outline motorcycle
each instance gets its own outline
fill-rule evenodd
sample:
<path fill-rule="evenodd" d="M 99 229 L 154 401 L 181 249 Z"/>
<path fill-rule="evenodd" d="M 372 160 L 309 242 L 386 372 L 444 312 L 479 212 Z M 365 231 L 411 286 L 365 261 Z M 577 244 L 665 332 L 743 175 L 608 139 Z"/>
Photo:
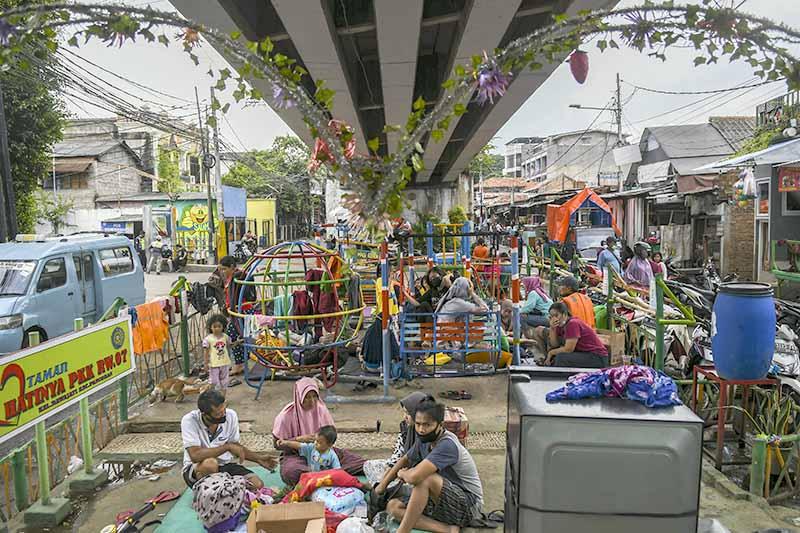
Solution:
<path fill-rule="evenodd" d="M 237 262 L 242 263 L 246 262 L 253 254 L 250 248 L 244 241 L 239 241 L 236 245 L 233 255 Z"/>

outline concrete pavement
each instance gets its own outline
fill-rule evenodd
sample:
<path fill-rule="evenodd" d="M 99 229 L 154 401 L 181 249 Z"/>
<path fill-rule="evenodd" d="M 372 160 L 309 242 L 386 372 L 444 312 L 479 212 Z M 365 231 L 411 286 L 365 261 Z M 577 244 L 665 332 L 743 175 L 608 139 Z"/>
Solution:
<path fill-rule="evenodd" d="M 145 274 L 145 282 L 146 298 L 148 301 L 158 297 L 167 295 L 171 287 L 180 276 L 185 276 L 189 282 L 206 282 L 209 277 L 209 273 L 201 272 L 172 273 L 164 271 L 161 275 L 151 274 Z"/>

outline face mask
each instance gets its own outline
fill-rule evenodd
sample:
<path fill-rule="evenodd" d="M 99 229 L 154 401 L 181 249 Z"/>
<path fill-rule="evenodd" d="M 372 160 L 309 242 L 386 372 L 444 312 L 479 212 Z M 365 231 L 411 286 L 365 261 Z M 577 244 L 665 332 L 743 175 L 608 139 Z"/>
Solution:
<path fill-rule="evenodd" d="M 436 430 L 424 435 L 417 433 L 419 434 L 417 434 L 420 440 L 424 443 L 431 443 L 437 440 L 437 439 L 439 435 L 439 430 Z"/>
<path fill-rule="evenodd" d="M 226 421 L 226 415 L 222 415 L 224 416 L 218 418 L 214 418 L 209 415 L 204 414 L 203 417 L 204 422 L 208 425 L 221 424 L 225 423 Z"/>

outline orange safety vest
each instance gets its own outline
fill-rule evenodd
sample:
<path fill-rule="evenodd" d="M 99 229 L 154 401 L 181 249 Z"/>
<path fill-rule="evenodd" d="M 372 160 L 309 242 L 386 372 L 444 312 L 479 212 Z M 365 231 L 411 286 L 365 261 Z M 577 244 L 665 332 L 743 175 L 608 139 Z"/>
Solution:
<path fill-rule="evenodd" d="M 596 326 L 593 304 L 589 297 L 581 293 L 574 293 L 563 298 L 563 302 L 566 304 L 570 311 L 571 316 L 576 317 L 580 319 L 593 328 L 597 327 Z"/>

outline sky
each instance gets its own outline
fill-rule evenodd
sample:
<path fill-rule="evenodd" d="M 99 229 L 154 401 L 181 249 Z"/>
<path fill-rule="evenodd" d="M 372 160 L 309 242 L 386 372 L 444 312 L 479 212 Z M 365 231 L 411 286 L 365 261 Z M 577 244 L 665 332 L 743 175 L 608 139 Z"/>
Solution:
<path fill-rule="evenodd" d="M 694 50 L 674 49 L 667 52 L 668 60 L 664 62 L 630 49 L 600 51 L 590 42 L 584 49 L 589 53 L 589 74 L 586 82 L 580 86 L 572 77 L 567 63 L 561 65 L 542 86 L 520 108 L 499 131 L 492 142 L 498 147 L 517 136 L 542 136 L 559 132 L 585 129 L 598 115 L 597 111 L 570 109 L 570 103 L 602 108 L 613 96 L 617 71 L 621 75 L 624 124 L 623 129 L 633 142 L 637 140 L 644 126 L 699 123 L 706 122 L 709 116 L 730 115 L 753 115 L 757 104 L 786 92 L 786 84 L 779 82 L 752 89 L 747 89 L 696 103 L 702 96 L 656 94 L 634 89 L 632 85 L 670 91 L 698 91 L 722 89 L 755 82 L 751 67 L 745 63 L 729 63 L 723 59 L 718 65 L 693 67 Z M 199 48 L 200 66 L 195 66 L 178 44 L 166 48 L 159 44 L 129 43 L 120 48 L 109 48 L 101 43 L 93 41 L 76 51 L 87 59 L 122 76 L 179 98 L 162 100 L 168 106 L 183 106 L 175 112 L 190 115 L 196 86 L 201 100 L 208 100 L 211 79 L 206 73 L 210 67 L 223 68 L 228 65 L 207 43 Z M 269 147 L 275 136 L 291 133 L 289 129 L 274 112 L 265 105 L 248 107 L 234 103 L 221 124 L 221 133 L 228 144 L 239 149 L 256 149 Z M 800 0 L 745 0 L 740 10 L 774 19 L 800 29 Z M 67 104 L 75 116 L 81 118 L 109 116 L 108 112 L 71 99 Z M 149 4 L 158 9 L 174 10 L 168 0 L 128 0 L 127 4 L 139 7 Z M 614 129 L 612 113 L 606 111 L 598 119 L 594 127 Z M 139 90 L 120 80 L 115 81 L 134 94 L 142 94 Z M 639 4 L 632 0 L 621 0 L 620 7 Z M 677 108 L 689 105 L 685 109 L 669 113 Z M 107 73 L 101 76 L 113 80 Z M 85 65 L 95 73 L 96 68 Z"/>

